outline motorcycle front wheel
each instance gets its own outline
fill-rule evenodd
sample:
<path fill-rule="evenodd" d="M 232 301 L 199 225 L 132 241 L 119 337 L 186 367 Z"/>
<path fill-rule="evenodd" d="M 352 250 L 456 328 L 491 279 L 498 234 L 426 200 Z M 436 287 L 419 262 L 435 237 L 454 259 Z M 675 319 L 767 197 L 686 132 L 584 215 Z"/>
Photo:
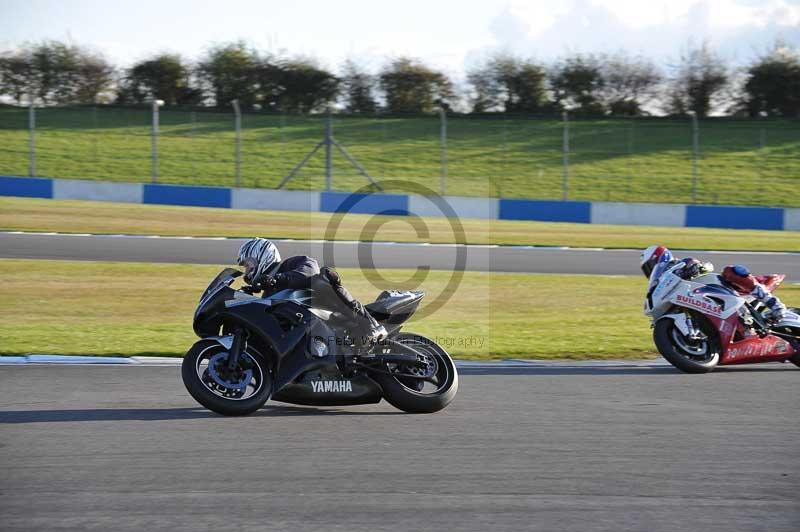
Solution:
<path fill-rule="evenodd" d="M 653 333 L 654 342 L 660 354 L 676 368 L 687 373 L 706 373 L 712 371 L 718 363 L 720 358 L 720 349 L 718 344 L 716 331 L 706 319 L 693 313 L 691 317 L 695 325 L 703 334 L 704 338 L 695 339 L 683 335 L 672 320 L 667 318 L 658 320 L 655 325 Z"/>
<path fill-rule="evenodd" d="M 419 361 L 424 362 L 424 368 L 417 366 L 406 366 L 388 363 L 383 365 L 382 372 L 371 374 L 372 378 L 381 386 L 385 399 L 393 406 L 408 413 L 434 413 L 446 407 L 454 399 L 458 389 L 458 375 L 454 362 L 446 351 L 432 340 L 413 333 L 401 333 L 387 341 L 385 349 L 389 351 L 406 354 L 415 353 Z"/>
<path fill-rule="evenodd" d="M 261 408 L 271 395 L 272 389 L 272 378 L 262 356 L 247 346 L 241 354 L 237 367 L 232 370 L 227 367 L 229 353 L 225 347 L 215 341 L 201 340 L 194 344 L 184 357 L 182 365 L 182 378 L 187 390 L 191 396 L 207 409 L 226 416 L 240 416 L 249 414 Z"/>

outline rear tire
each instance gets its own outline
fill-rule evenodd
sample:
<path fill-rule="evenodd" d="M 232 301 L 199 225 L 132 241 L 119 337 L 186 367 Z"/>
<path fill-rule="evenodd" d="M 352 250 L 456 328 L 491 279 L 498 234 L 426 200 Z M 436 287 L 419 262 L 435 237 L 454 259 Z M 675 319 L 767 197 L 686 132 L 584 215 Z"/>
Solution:
<path fill-rule="evenodd" d="M 785 331 L 795 335 L 797 339 L 792 345 L 795 346 L 795 350 L 798 350 L 798 346 L 800 346 L 800 329 L 793 328 L 793 329 Z M 800 368 L 800 352 L 799 352 L 788 360 Z M 787 309 L 791 312 L 800 315 L 800 308 L 795 307 Z"/>
<path fill-rule="evenodd" d="M 699 355 L 695 352 L 691 352 L 675 342 L 677 337 L 683 338 L 684 342 L 689 342 L 675 326 L 674 321 L 668 318 L 658 320 L 655 325 L 653 336 L 656 347 L 662 356 L 675 367 L 683 372 L 695 374 L 711 372 L 716 366 L 720 358 L 720 348 L 716 331 L 702 316 L 692 315 L 702 332 L 708 336 L 705 342 L 705 355 Z"/>
<path fill-rule="evenodd" d="M 416 334 L 408 333 L 401 333 L 390 340 L 412 348 L 426 356 L 435 357 L 437 366 L 436 375 L 441 380 L 435 393 L 425 393 L 412 388 L 408 379 L 398 380 L 398 378 L 386 373 L 374 373 L 370 376 L 381 386 L 386 400 L 393 406 L 407 413 L 433 413 L 443 409 L 454 399 L 458 389 L 458 375 L 454 362 L 446 351 L 440 346 L 431 340 Z M 383 370 L 389 370 L 387 365 Z"/>
<path fill-rule="evenodd" d="M 249 414 L 261 408 L 270 397 L 272 390 L 272 379 L 267 366 L 262 356 L 248 346 L 242 353 L 241 358 L 253 366 L 252 371 L 258 385 L 251 396 L 244 398 L 226 398 L 211 390 L 208 385 L 204 383 L 204 378 L 208 380 L 208 368 L 204 370 L 203 375 L 200 374 L 200 365 L 207 359 L 216 355 L 223 355 L 228 352 L 225 347 L 215 341 L 201 340 L 194 344 L 184 357 L 182 365 L 182 379 L 189 394 L 203 406 L 212 411 L 227 416 L 240 416 Z M 209 382 L 217 388 L 221 388 Z"/>

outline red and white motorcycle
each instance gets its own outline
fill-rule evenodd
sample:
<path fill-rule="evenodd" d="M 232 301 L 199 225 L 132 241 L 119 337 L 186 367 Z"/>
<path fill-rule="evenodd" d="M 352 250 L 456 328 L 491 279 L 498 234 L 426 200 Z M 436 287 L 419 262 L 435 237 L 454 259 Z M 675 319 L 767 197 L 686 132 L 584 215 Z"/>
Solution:
<path fill-rule="evenodd" d="M 718 274 L 708 273 L 687 281 L 672 273 L 679 265 L 662 273 L 645 301 L 645 314 L 652 317 L 653 335 L 657 349 L 673 366 L 687 373 L 707 373 L 718 365 L 729 365 L 789 360 L 800 367 L 800 309 L 789 309 L 779 323 L 769 323 L 765 315 L 769 311 L 752 296 L 740 294 L 725 284 Z M 784 274 L 757 277 L 769 293 L 775 290 L 784 279 Z"/>

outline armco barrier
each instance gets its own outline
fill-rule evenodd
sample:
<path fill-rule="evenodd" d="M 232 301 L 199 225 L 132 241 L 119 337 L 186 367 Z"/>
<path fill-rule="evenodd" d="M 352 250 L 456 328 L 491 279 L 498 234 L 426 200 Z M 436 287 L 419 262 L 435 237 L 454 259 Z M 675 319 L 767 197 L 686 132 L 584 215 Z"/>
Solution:
<path fill-rule="evenodd" d="M 591 209 L 591 223 L 596 224 L 625 225 L 674 226 L 681 227 L 685 225 L 686 215 L 686 209 L 684 205 L 674 205 L 631 203 L 593 202 Z"/>
<path fill-rule="evenodd" d="M 499 219 L 514 220 L 526 220 L 560 222 L 591 223 L 591 203 L 580 201 L 559 201 L 516 199 L 501 199 L 499 203 Z"/>
<path fill-rule="evenodd" d="M 415 195 L 395 194 L 353 194 L 345 192 L 325 192 L 242 189 L 154 184 L 104 182 L 100 181 L 0 176 L 0 196 L 87 200 L 244 209 L 260 209 L 314 212 L 341 212 L 427 216 L 445 216 L 450 214 L 430 198 Z M 463 218 L 526 220 L 604 224 L 782 230 L 800 231 L 800 209 L 735 206 L 627 203 L 452 197 L 444 197 L 455 216 Z"/>
<path fill-rule="evenodd" d="M 231 208 L 231 189 L 224 188 L 170 185 L 150 184 L 144 184 L 143 204 L 152 204 L 177 205 L 227 208 Z"/>
<path fill-rule="evenodd" d="M 319 211 L 320 201 L 320 192 L 253 189 L 232 189 L 232 199 L 231 208 L 238 209 L 281 210 L 315 212 Z"/>
<path fill-rule="evenodd" d="M 778 208 L 756 207 L 689 205 L 686 209 L 686 219 L 685 226 L 690 227 L 707 227 L 741 229 L 783 230 L 784 226 L 784 216 L 783 209 Z"/>
<path fill-rule="evenodd" d="M 0 176 L 0 195 L 39 198 L 53 198 L 53 179 L 30 178 L 7 176 Z"/>
<path fill-rule="evenodd" d="M 784 209 L 784 224 L 783 229 L 793 231 L 800 231 L 800 209 Z"/>
<path fill-rule="evenodd" d="M 52 197 L 59 199 L 69 199 L 103 201 L 135 203 L 142 203 L 144 190 L 143 183 L 120 183 L 86 180 L 57 180 L 53 183 Z"/>
<path fill-rule="evenodd" d="M 409 195 L 409 213 L 420 217 L 431 216 L 449 216 L 453 213 L 459 218 L 492 219 L 498 219 L 499 209 L 499 200 L 494 198 L 463 197 L 451 196 L 442 197 L 453 212 L 446 212 L 437 202 L 426 196 Z"/>
<path fill-rule="evenodd" d="M 408 215 L 408 195 L 388 194 L 372 194 L 337 192 L 321 192 L 320 197 L 320 205 L 319 210 L 323 212 L 337 212 L 371 214 L 400 215 Z"/>

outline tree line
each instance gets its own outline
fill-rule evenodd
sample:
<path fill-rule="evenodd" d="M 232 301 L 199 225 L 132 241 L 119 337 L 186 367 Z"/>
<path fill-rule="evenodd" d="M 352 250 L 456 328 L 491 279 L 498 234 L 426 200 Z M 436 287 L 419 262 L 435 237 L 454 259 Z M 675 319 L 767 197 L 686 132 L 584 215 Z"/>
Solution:
<path fill-rule="evenodd" d="M 116 104 L 144 104 L 158 98 L 170 106 L 184 105 L 228 108 L 235 98 L 243 108 L 292 113 L 315 113 L 334 106 L 350 113 L 428 113 L 441 108 L 474 113 L 556 114 L 566 110 L 574 114 L 592 116 L 632 116 L 652 114 L 683 115 L 692 112 L 701 118 L 713 112 L 734 115 L 800 117 L 800 54 L 779 42 L 743 67 L 734 68 L 707 44 L 687 48 L 674 65 L 664 69 L 648 58 L 622 52 L 614 54 L 571 54 L 549 64 L 505 53 L 496 53 L 471 68 L 460 85 L 419 59 L 404 57 L 388 59 L 378 72 L 373 74 L 349 59 L 335 73 L 323 68 L 314 58 L 295 58 L 263 53 L 240 41 L 212 46 L 194 63 L 175 54 L 158 53 L 125 68 L 117 68 L 100 54 L 82 46 L 47 40 L 0 54 L 0 95 L 20 105 Z"/>

